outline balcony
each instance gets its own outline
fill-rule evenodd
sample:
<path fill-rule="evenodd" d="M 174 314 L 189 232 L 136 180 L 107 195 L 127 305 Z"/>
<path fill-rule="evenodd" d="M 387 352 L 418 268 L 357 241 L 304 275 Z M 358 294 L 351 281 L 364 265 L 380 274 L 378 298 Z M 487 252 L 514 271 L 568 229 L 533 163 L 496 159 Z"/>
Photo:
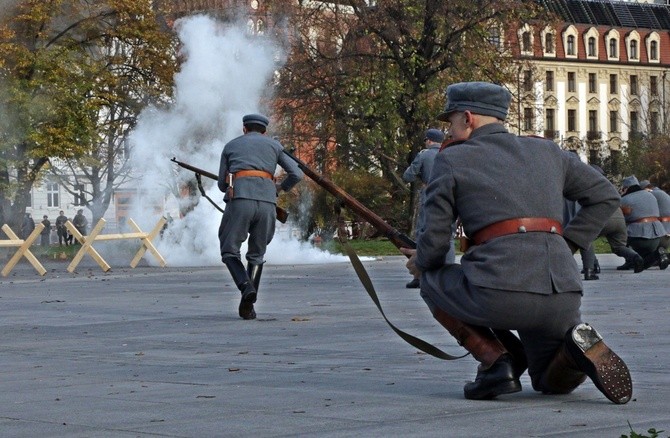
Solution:
<path fill-rule="evenodd" d="M 601 131 L 587 131 L 587 140 L 600 140 L 601 138 Z"/>
<path fill-rule="evenodd" d="M 544 130 L 544 137 L 550 139 L 555 139 L 559 138 L 559 131 L 555 130 Z"/>

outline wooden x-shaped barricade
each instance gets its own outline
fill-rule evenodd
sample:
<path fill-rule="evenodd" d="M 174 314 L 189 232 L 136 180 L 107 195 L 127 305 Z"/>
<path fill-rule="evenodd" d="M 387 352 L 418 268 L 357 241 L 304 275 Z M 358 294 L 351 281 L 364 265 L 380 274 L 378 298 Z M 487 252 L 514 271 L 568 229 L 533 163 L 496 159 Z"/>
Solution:
<path fill-rule="evenodd" d="M 88 236 L 83 236 L 76 228 L 72 222 L 68 220 L 65 225 L 69 231 L 82 246 L 69 265 L 67 269 L 68 272 L 73 272 L 84 256 L 87 252 L 94 259 L 105 272 L 111 269 L 110 265 L 102 258 L 92 245 L 96 241 L 103 241 L 129 239 L 141 239 L 142 245 L 131 262 L 130 267 L 135 268 L 148 249 L 158 261 L 161 267 L 165 266 L 166 262 L 151 241 L 158 235 L 166 222 L 166 218 L 161 218 L 151 232 L 147 233 L 143 232 L 139 227 L 132 219 L 128 219 L 128 223 L 136 231 L 132 233 L 110 234 L 100 234 L 106 223 L 105 219 L 100 219 L 91 231 Z"/>
<path fill-rule="evenodd" d="M 2 225 L 2 229 L 9 238 L 11 240 L 0 240 L 0 247 L 18 247 L 17 251 L 2 270 L 2 275 L 6 277 L 11 271 L 22 257 L 26 256 L 26 258 L 38 272 L 42 276 L 46 274 L 46 270 L 30 250 L 30 247 L 41 233 L 44 228 L 44 224 L 38 223 L 32 233 L 24 240 L 20 239 L 11 229 L 7 224 Z"/>

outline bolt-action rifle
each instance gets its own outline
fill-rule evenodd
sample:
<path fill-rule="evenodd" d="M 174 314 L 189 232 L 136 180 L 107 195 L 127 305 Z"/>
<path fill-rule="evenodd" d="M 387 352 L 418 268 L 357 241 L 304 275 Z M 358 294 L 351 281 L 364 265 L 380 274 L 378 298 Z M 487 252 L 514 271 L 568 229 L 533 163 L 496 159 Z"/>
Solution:
<path fill-rule="evenodd" d="M 305 163 L 284 148 L 284 153 L 296 162 L 301 170 L 312 180 L 334 196 L 352 211 L 368 222 L 392 242 L 398 248 L 405 248 L 416 249 L 416 243 L 409 237 L 393 227 L 372 211 L 327 178 L 319 174 L 312 169 Z"/>
<path fill-rule="evenodd" d="M 176 157 L 174 157 L 170 160 L 175 163 L 181 167 L 191 171 L 199 175 L 207 177 L 216 181 L 218 181 L 218 176 L 212 173 L 183 162 L 176 160 Z M 288 218 L 288 212 L 282 208 L 276 205 L 276 215 L 277 219 L 282 223 L 286 222 Z"/>

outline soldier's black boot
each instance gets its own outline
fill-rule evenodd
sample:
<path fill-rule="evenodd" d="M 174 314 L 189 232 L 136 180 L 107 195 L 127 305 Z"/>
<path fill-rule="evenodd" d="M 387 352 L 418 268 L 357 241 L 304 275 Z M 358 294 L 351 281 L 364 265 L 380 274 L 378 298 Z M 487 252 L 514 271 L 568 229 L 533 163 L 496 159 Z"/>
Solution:
<path fill-rule="evenodd" d="M 659 246 L 657 250 L 658 264 L 660 270 L 665 270 L 668 266 L 670 263 L 670 258 L 666 252 L 665 248 Z"/>
<path fill-rule="evenodd" d="M 238 310 L 239 316 L 246 320 L 255 319 L 256 315 L 253 304 L 256 300 L 257 292 L 242 263 L 237 257 L 228 257 L 223 260 L 227 267 L 236 285 L 241 293 L 241 300 Z"/>
<path fill-rule="evenodd" d="M 434 312 L 435 319 L 448 330 L 464 348 L 470 352 L 476 360 L 480 362 L 475 380 L 464 385 L 464 395 L 466 399 L 483 400 L 493 399 L 499 395 L 521 391 L 521 385 L 518 377 L 515 372 L 514 359 L 495 335 L 491 329 L 467 324 L 452 317 L 439 309 Z"/>
<path fill-rule="evenodd" d="M 509 330 L 503 330 L 493 329 L 493 332 L 503 346 L 511 355 L 513 360 L 512 363 L 514 371 L 514 375 L 517 379 L 525 372 L 528 367 L 527 359 L 522 342 Z"/>
<path fill-rule="evenodd" d="M 625 404 L 632 398 L 632 382 L 628 368 L 621 358 L 614 353 L 603 341 L 601 336 L 589 324 L 581 323 L 567 332 L 564 345 L 560 348 L 541 378 L 537 389 L 541 390 L 546 393 L 555 393 L 562 394 L 569 393 L 582 383 L 588 376 L 602 393 L 612 402 L 618 404 Z"/>
<path fill-rule="evenodd" d="M 247 273 L 248 277 L 252 282 L 257 293 L 258 293 L 260 281 L 262 273 L 263 268 L 263 264 L 254 264 L 250 262 L 247 265 Z"/>
<path fill-rule="evenodd" d="M 599 276 L 595 273 L 595 269 L 590 269 L 586 268 L 584 274 L 584 280 L 598 280 L 599 278 Z"/>
<path fill-rule="evenodd" d="M 658 247 L 656 250 L 648 254 L 643 258 L 644 262 L 644 269 L 648 269 L 655 266 L 659 266 L 659 270 L 661 267 L 661 263 L 664 262 L 664 266 L 663 269 L 667 268 L 667 256 L 663 247 Z"/>

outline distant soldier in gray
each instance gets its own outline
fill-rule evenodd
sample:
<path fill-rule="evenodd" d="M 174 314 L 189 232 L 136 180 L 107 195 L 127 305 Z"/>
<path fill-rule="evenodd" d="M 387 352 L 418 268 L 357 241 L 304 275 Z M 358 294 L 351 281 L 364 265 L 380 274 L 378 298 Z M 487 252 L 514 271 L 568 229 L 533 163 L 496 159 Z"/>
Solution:
<path fill-rule="evenodd" d="M 423 228 L 425 220 L 425 216 L 423 212 L 423 205 L 425 201 L 425 188 L 430 180 L 434 160 L 445 138 L 445 134 L 440 130 L 432 128 L 426 131 L 424 135 L 425 148 L 418 153 L 404 173 L 402 178 L 406 182 L 413 182 L 417 180 L 421 181 L 421 186 L 419 194 L 419 205 L 416 229 L 419 230 Z M 406 284 L 407 288 L 420 288 L 420 278 L 416 277 Z M 451 263 L 455 263 L 455 249 L 452 247 L 447 257 L 447 261 Z"/>
<path fill-rule="evenodd" d="M 243 117 L 243 135 L 232 140 L 226 144 L 221 155 L 218 179 L 218 188 L 225 193 L 224 200 L 227 204 L 219 228 L 219 236 L 221 256 L 241 294 L 241 299 L 238 312 L 243 319 L 255 319 L 256 315 L 253 305 L 256 301 L 267 245 L 271 242 L 275 231 L 277 195 L 279 191 L 288 191 L 302 179 L 303 173 L 294 161 L 283 153 L 283 147 L 279 142 L 264 134 L 269 124 L 268 118 L 260 114 L 250 114 Z M 278 164 L 287 172 L 286 178 L 280 183 L 275 184 L 274 174 Z M 248 239 L 248 250 L 246 254 L 247 266 L 246 271 L 241 259 L 240 248 L 243 242 Z"/>
<path fill-rule="evenodd" d="M 662 237 L 660 245 L 665 249 L 666 253 L 670 250 L 670 195 L 666 192 L 646 180 L 640 182 L 641 187 L 651 192 L 656 198 L 658 203 L 660 216 L 659 219 L 662 223 L 666 231 L 666 235 Z"/>
<path fill-rule="evenodd" d="M 636 273 L 642 272 L 644 268 L 644 262 L 641 256 L 631 248 L 627 247 L 627 228 L 624 216 L 622 210 L 618 207 L 606 222 L 598 237 L 605 237 L 613 253 L 625 259 L 625 266 L 629 266 Z M 591 280 L 598 279 L 597 261 L 593 243 L 585 250 L 580 250 L 584 272 L 584 276 L 585 280 Z M 605 172 L 598 166 L 590 165 L 605 177 Z"/>
<path fill-rule="evenodd" d="M 43 246 L 49 246 L 50 244 L 51 224 L 49 220 L 47 215 L 43 215 L 43 221 L 41 222 L 44 226 L 44 228 L 41 232 L 41 240 L 40 245 Z"/>
<path fill-rule="evenodd" d="M 88 219 L 86 217 L 83 212 L 83 209 L 79 209 L 74 217 L 72 221 L 73 224 L 77 230 L 82 236 L 86 236 L 87 234 Z"/>
<path fill-rule="evenodd" d="M 661 270 L 666 269 L 670 261 L 664 249 L 660 244 L 666 233 L 663 223 L 659 220 L 660 216 L 658 201 L 650 192 L 641 188 L 639 182 L 635 176 L 629 176 L 623 180 L 621 188 L 621 207 L 627 224 L 628 240 L 628 246 L 635 250 L 644 260 L 644 269 L 657 265 Z"/>
<path fill-rule="evenodd" d="M 66 224 L 68 218 L 65 216 L 63 211 L 60 211 L 56 219 L 55 224 L 58 237 L 59 245 L 62 246 L 64 240 L 66 247 L 68 244 L 68 232 L 65 224 Z"/>
<path fill-rule="evenodd" d="M 479 363 L 475 380 L 464 385 L 464 396 L 469 399 L 483 400 L 522 390 L 519 377 L 527 370 L 534 389 L 545 394 L 567 394 L 577 388 L 588 376 L 608 399 L 617 404 L 627 403 L 632 397 L 632 383 L 627 366 L 606 344 L 595 329 L 581 320 L 582 283 L 573 253 L 579 248 L 587 248 L 619 204 L 620 197 L 611 183 L 594 169 L 562 150 L 551 140 L 513 135 L 504 126 L 512 96 L 506 88 L 485 81 L 451 84 L 447 89 L 447 106 L 438 118 L 448 123 L 453 140 L 462 142 L 444 149 L 436 156 L 431 180 L 426 189 L 425 229 L 417 234 L 417 250 L 401 249 L 409 258 L 407 266 L 411 273 L 421 271 L 421 295 L 434 317 Z M 451 225 L 458 216 L 472 244 L 462 256 L 459 264 L 444 264 L 445 256 L 452 243 Z M 564 198 L 579 202 L 581 208 L 566 227 L 562 226 Z"/>
<path fill-rule="evenodd" d="M 35 223 L 33 217 L 32 219 L 31 213 L 25 213 L 24 219 L 21 228 L 21 236 L 24 240 L 28 238 L 30 234 L 34 231 L 35 227 Z"/>

